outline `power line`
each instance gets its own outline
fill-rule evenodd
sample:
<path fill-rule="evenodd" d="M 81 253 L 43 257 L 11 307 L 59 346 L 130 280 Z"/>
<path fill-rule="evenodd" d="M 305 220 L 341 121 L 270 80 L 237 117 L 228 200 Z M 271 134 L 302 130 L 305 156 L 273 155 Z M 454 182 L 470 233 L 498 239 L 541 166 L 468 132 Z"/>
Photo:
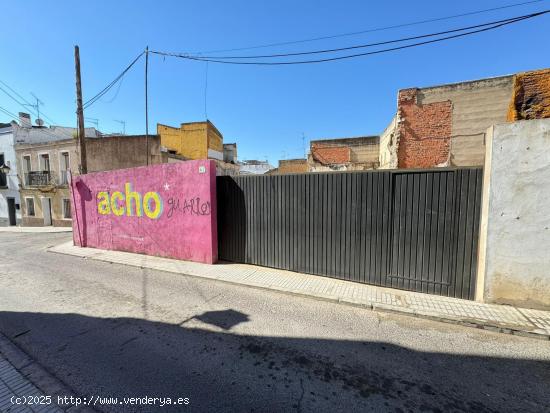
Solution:
<path fill-rule="evenodd" d="M 0 111 L 1 111 L 8 116 L 16 120 L 18 119 L 15 114 L 12 113 L 6 109 L 0 106 Z"/>
<path fill-rule="evenodd" d="M 26 110 L 27 110 L 27 106 L 36 107 L 36 105 L 31 103 L 15 90 L 11 87 L 4 81 L 0 80 L 0 82 L 14 94 L 20 98 L 25 104 L 22 103 L 15 98 L 1 87 L 0 88 L 6 94 L 13 100 Z M 53 134 L 46 128 L 41 128 L 40 131 L 45 134 L 51 137 L 56 138 L 60 136 L 65 136 L 69 139 L 74 137 L 70 134 L 62 129 L 57 130 L 57 134 Z M 10 117 L 15 121 L 19 121 L 18 116 L 10 112 L 4 108 L 0 108 L 2 112 Z M 50 126 L 54 126 L 55 122 L 47 116 L 42 112 L 43 117 L 50 120 Z M 39 117 L 36 111 L 32 114 Z M 38 98 L 34 94 L 33 95 L 37 100 Z"/>
<path fill-rule="evenodd" d="M 424 38 L 437 36 L 469 30 L 477 28 L 490 26 L 506 22 L 514 22 L 526 18 L 535 17 L 538 13 L 533 13 L 533 14 L 511 18 L 470 26 L 433 33 L 385 41 L 366 44 L 338 48 L 301 52 L 277 54 L 265 55 L 239 56 L 191 56 L 203 59 L 246 59 L 269 58 L 287 57 L 294 56 L 328 53 L 364 48 L 402 42 Z"/>
<path fill-rule="evenodd" d="M 91 106 L 111 89 L 130 69 L 140 58 L 145 52 L 141 52 L 118 76 L 98 93 L 83 104 L 83 108 L 85 109 Z"/>
<path fill-rule="evenodd" d="M 22 103 L 7 93 L 4 89 L 0 87 L 1 90 L 9 96 L 20 105 L 25 108 L 26 111 L 28 106 L 35 108 L 36 108 L 38 104 L 33 104 L 31 103 L 15 90 L 11 87 L 5 82 L 1 80 L 0 81 L 0 82 L 14 94 L 20 98 L 24 103 Z M 48 120 L 49 120 L 50 125 L 55 125 L 53 124 L 57 123 L 50 118 L 43 112 L 42 113 L 42 117 Z M 36 110 L 33 114 L 40 118 L 40 114 Z M 32 95 L 37 99 L 36 96 Z"/>
<path fill-rule="evenodd" d="M 378 54 L 435 43 L 479 33 L 491 30 L 521 21 L 533 18 L 550 12 L 550 9 L 529 15 L 521 16 L 507 20 L 502 23 L 496 24 L 495 23 L 491 26 L 480 29 L 467 32 L 421 42 L 368 52 L 329 58 L 313 60 L 277 62 L 267 62 L 263 61 L 247 62 L 231 61 L 205 58 L 169 53 L 154 51 L 150 51 L 160 55 L 177 57 L 190 60 L 223 64 L 244 65 L 283 65 L 306 64 L 319 63 L 353 58 L 370 55 Z"/>
<path fill-rule="evenodd" d="M 316 41 L 332 39 L 336 38 L 347 37 L 363 34 L 419 25 L 434 22 L 448 20 L 463 17 L 511 8 L 537 3 L 539 3 L 546 0 L 535 0 L 511 4 L 487 9 L 479 10 L 448 16 L 412 22 L 395 25 L 381 27 L 346 33 L 331 35 L 317 37 L 305 39 L 267 44 L 260 45 L 226 49 L 188 53 L 193 55 L 211 53 L 218 53 L 234 51 L 239 51 L 290 45 Z"/>

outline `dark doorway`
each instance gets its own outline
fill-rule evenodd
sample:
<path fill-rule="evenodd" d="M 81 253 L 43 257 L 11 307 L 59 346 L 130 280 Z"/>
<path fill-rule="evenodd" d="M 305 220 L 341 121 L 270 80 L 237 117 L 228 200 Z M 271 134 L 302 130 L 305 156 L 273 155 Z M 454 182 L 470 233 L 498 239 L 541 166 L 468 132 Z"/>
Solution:
<path fill-rule="evenodd" d="M 15 226 L 16 224 L 16 213 L 15 198 L 9 198 L 8 196 L 7 200 L 9 223 L 10 226 Z"/>

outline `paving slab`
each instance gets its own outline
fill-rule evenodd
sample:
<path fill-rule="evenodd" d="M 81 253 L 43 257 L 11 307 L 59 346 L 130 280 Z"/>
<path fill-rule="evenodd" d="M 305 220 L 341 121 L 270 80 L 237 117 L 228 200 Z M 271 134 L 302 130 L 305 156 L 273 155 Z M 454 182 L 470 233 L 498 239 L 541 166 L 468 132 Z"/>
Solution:
<path fill-rule="evenodd" d="M 95 411 L 86 406 L 57 405 L 57 396 L 75 396 L 74 392 L 39 365 L 0 332 L 0 412 L 12 413 L 19 412 L 39 413 L 43 412 L 60 413 L 91 413 Z"/>
<path fill-rule="evenodd" d="M 506 333 L 550 340 L 550 311 L 533 310 L 504 305 L 488 304 L 467 300 L 380 287 L 302 273 L 236 263 L 221 263 L 212 265 L 125 252 L 76 247 L 71 241 L 49 248 L 50 252 L 65 254 L 83 258 L 162 271 L 230 283 L 250 287 L 278 291 L 284 293 L 325 300 L 381 311 L 397 312 L 441 321 L 454 323 Z"/>
<path fill-rule="evenodd" d="M 55 227 L 53 226 L 37 227 L 13 226 L 0 226 L 0 232 L 24 233 L 51 233 L 68 232 L 72 232 L 72 227 Z"/>

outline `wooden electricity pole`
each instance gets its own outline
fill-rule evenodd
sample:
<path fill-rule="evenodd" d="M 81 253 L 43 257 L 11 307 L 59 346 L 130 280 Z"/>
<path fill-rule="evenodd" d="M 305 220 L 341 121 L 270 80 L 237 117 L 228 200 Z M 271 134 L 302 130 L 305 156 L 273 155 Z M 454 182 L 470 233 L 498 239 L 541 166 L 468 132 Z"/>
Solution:
<path fill-rule="evenodd" d="M 145 137 L 146 145 L 146 165 L 149 166 L 149 141 L 148 118 L 148 45 L 145 50 L 145 112 L 146 134 L 146 139 Z"/>
<path fill-rule="evenodd" d="M 75 57 L 76 84 L 77 106 L 78 139 L 80 153 L 80 165 L 79 169 L 81 174 L 87 174 L 87 162 L 85 140 L 85 133 L 84 118 L 82 98 L 81 78 L 79 48 L 76 44 L 74 53 Z"/>

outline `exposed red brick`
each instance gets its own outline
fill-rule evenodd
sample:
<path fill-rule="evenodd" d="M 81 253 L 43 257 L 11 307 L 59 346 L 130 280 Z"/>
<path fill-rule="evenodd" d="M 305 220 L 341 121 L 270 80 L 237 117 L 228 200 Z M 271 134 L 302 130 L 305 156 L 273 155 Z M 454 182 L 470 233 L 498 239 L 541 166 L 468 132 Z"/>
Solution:
<path fill-rule="evenodd" d="M 349 147 L 343 147 L 325 146 L 321 144 L 311 144 L 311 152 L 314 159 L 324 165 L 337 164 L 349 163 L 351 159 L 351 151 Z"/>
<path fill-rule="evenodd" d="M 448 101 L 438 102 L 422 105 L 417 104 L 417 89 L 407 89 L 399 92 L 398 103 L 399 124 L 398 129 L 399 134 L 398 163 L 398 168 L 429 168 L 446 163 L 449 157 L 452 122 L 452 103 Z"/>

